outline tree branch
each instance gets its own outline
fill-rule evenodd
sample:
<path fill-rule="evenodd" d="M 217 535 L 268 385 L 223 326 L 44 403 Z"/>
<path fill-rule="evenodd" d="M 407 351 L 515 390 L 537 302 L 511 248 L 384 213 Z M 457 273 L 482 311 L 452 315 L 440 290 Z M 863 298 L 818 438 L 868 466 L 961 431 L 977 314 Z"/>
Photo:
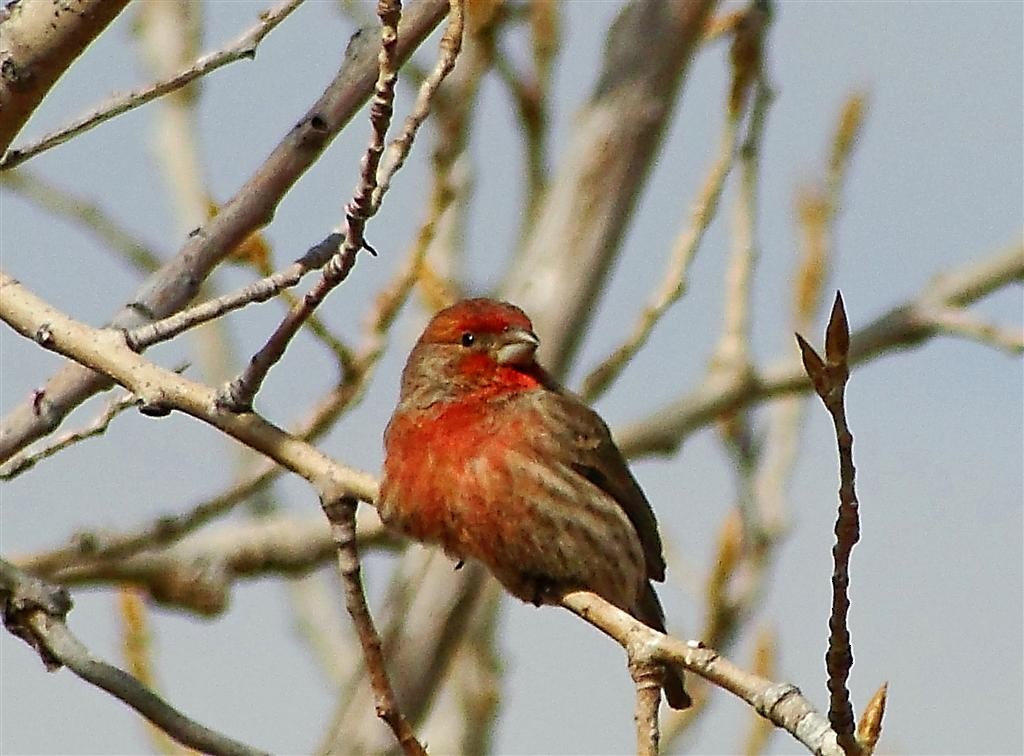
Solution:
<path fill-rule="evenodd" d="M 356 542 L 356 515 L 357 500 L 348 496 L 334 500 L 322 498 L 322 507 L 330 524 L 332 536 L 337 548 L 339 570 L 345 591 L 346 605 L 355 625 L 362 646 L 367 669 L 374 694 L 377 715 L 387 723 L 406 756 L 425 756 L 426 752 L 415 736 L 410 725 L 399 709 L 387 672 L 381 641 L 367 607 L 361 581 L 361 571 Z"/>
<path fill-rule="evenodd" d="M 795 686 L 784 683 L 776 683 L 744 670 L 697 641 L 684 642 L 653 630 L 631 616 L 592 593 L 578 591 L 565 594 L 561 599 L 562 605 L 618 642 L 632 658 L 641 654 L 652 660 L 687 670 L 736 695 L 777 726 L 787 731 L 811 752 L 820 756 L 841 756 L 842 752 L 836 742 L 836 737 L 825 717 L 816 711 Z"/>
<path fill-rule="evenodd" d="M 183 745 L 208 753 L 229 756 L 252 756 L 263 753 L 199 724 L 178 711 L 129 674 L 118 668 L 93 656 L 66 626 L 65 619 L 72 606 L 71 600 L 65 590 L 26 575 L 5 560 L 0 559 L 0 599 L 5 627 L 30 644 L 40 655 L 44 663 L 51 671 L 65 665 L 79 677 L 118 698 Z"/>
<path fill-rule="evenodd" d="M 270 222 L 277 204 L 369 97 L 376 79 L 375 44 L 364 34 L 357 34 L 350 44 L 340 71 L 319 99 L 282 140 L 268 158 L 218 214 L 188 239 L 177 255 L 141 285 L 132 302 L 112 320 L 113 327 L 130 329 L 178 311 L 190 302 L 211 270 L 254 230 Z M 57 428 L 69 412 L 92 395 L 111 386 L 107 377 L 79 365 L 65 365 L 42 388 L 39 402 L 28 400 L 11 412 L 0 422 L 0 463 L 30 443 Z M 400 28 L 397 61 L 403 62 L 444 16 L 448 0 L 421 0 L 409 9 Z"/>
<path fill-rule="evenodd" d="M 216 406 L 214 390 L 149 362 L 127 346 L 123 333 L 109 329 L 95 329 L 75 321 L 37 297 L 9 276 L 0 271 L 0 318 L 22 335 L 44 348 L 70 358 L 122 385 L 138 397 L 142 414 L 158 417 L 179 410 L 216 428 L 306 479 L 320 492 L 337 491 L 367 501 L 375 501 L 377 484 L 372 476 L 340 465 L 309 444 L 293 436 L 254 413 L 241 415 L 219 411 Z"/>
<path fill-rule="evenodd" d="M 128 112 L 157 98 L 177 90 L 195 80 L 227 64 L 243 59 L 254 59 L 257 48 L 264 37 L 301 4 L 304 0 L 285 0 L 273 8 L 261 13 L 259 22 L 226 48 L 205 55 L 172 76 L 126 93 L 114 96 L 97 108 L 63 127 L 33 142 L 8 150 L 0 161 L 0 171 L 9 170 L 40 153 L 57 146 L 115 117 Z"/>
<path fill-rule="evenodd" d="M 0 11 L 0 109 L 5 115 L 0 121 L 0 153 L 4 152 L 55 83 L 85 49 L 120 14 L 128 0 L 81 0 L 75 3 L 20 2 L 7 4 Z"/>
<path fill-rule="evenodd" d="M 787 360 L 763 371 L 704 383 L 686 395 L 616 433 L 618 446 L 630 458 L 674 452 L 689 435 L 724 414 L 764 400 L 809 390 L 811 385 L 798 361 Z M 969 304 L 1015 281 L 1024 280 L 1024 248 L 1016 246 L 988 259 L 936 277 L 916 298 L 897 306 L 851 335 L 849 363 L 852 367 L 892 351 L 917 346 L 944 332 L 929 315 L 935 306 L 961 306 Z"/>

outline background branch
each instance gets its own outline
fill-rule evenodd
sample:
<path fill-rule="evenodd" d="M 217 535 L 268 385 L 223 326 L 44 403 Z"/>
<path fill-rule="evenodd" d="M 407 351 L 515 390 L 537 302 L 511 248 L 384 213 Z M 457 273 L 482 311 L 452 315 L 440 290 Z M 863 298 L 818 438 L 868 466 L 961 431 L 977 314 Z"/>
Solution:
<path fill-rule="evenodd" d="M 1002 253 L 942 275 L 926 287 L 919 296 L 893 308 L 870 323 L 851 334 L 849 363 L 852 367 L 896 350 L 917 346 L 943 332 L 928 315 L 936 303 L 961 306 L 971 303 L 1016 281 L 1024 280 L 1024 247 L 1015 246 Z M 811 385 L 797 362 L 786 360 L 773 367 L 738 378 L 734 377 L 720 384 L 705 383 L 669 405 L 621 429 L 616 435 L 618 446 L 630 457 L 672 453 L 694 431 L 708 424 L 722 414 L 756 402 L 810 389 Z"/>
<path fill-rule="evenodd" d="M 174 75 L 124 94 L 115 96 L 95 109 L 65 126 L 33 142 L 10 149 L 0 158 L 0 171 L 9 170 L 38 154 L 63 143 L 113 118 L 178 89 L 223 66 L 242 59 L 253 59 L 261 40 L 301 4 L 304 0 L 286 0 L 274 7 L 261 13 L 259 22 L 228 47 L 203 56 Z"/>
<path fill-rule="evenodd" d="M 26 575 L 4 560 L 0 559 L 0 592 L 4 624 L 11 632 L 25 640 L 38 651 L 45 664 L 50 671 L 65 665 L 79 677 L 121 700 L 180 743 L 207 753 L 228 756 L 250 756 L 263 753 L 201 725 L 176 710 L 133 677 L 116 667 L 94 657 L 66 626 L 65 618 L 71 607 L 71 601 L 64 589 L 50 586 L 38 579 Z"/>
<path fill-rule="evenodd" d="M 220 212 L 186 242 L 180 251 L 140 287 L 131 303 L 112 320 L 113 327 L 131 328 L 176 312 L 192 300 L 205 277 L 244 238 L 270 220 L 277 204 L 369 97 L 376 77 L 375 47 L 365 35 L 354 37 L 338 74 L 317 101 Z M 29 401 L 9 412 L 0 424 L 0 462 L 57 427 L 69 412 L 90 396 L 111 386 L 107 378 L 77 364 L 68 364 L 42 386 L 43 398 L 35 409 Z M 397 51 L 397 61 L 403 62 L 441 20 L 448 6 L 447 0 L 421 0 L 405 14 Z"/>

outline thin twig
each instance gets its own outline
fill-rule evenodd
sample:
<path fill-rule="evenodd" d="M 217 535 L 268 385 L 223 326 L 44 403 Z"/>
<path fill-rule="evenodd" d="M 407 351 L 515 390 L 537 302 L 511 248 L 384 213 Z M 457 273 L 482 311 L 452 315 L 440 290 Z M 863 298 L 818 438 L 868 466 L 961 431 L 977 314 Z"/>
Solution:
<path fill-rule="evenodd" d="M 104 410 L 94 421 L 84 428 L 64 435 L 45 447 L 35 452 L 19 454 L 0 466 L 0 480 L 10 480 L 31 469 L 39 462 L 81 441 L 103 434 L 116 416 L 137 403 L 134 395 L 129 394 L 108 403 Z"/>
<path fill-rule="evenodd" d="M 347 607 L 357 631 L 363 649 L 366 665 L 375 699 L 377 716 L 384 720 L 392 730 L 404 753 L 408 756 L 425 756 L 426 752 L 415 736 L 408 722 L 399 709 L 388 677 L 380 638 L 375 628 L 363 594 L 360 565 L 356 543 L 356 515 L 357 500 L 348 496 L 335 500 L 324 498 L 321 503 L 331 527 L 331 533 L 337 548 L 339 569 L 344 587 Z"/>
<path fill-rule="evenodd" d="M 391 141 L 381 159 L 377 175 L 377 184 L 372 193 L 372 205 L 374 213 L 378 210 L 395 174 L 403 165 L 419 129 L 429 114 L 438 89 L 453 68 L 461 50 L 465 23 L 465 0 L 451 0 L 447 26 L 440 41 L 440 54 L 434 68 L 421 84 L 412 110 L 406 120 L 400 135 Z"/>
<path fill-rule="evenodd" d="M 824 360 L 798 333 L 797 338 L 806 371 L 834 423 L 840 462 L 839 508 L 835 528 L 836 542 L 833 548 L 832 603 L 829 621 L 829 636 L 826 662 L 830 695 L 829 720 L 838 737 L 838 743 L 847 756 L 859 756 L 860 748 L 855 735 L 855 720 L 847 683 L 853 659 L 847 616 L 849 609 L 849 562 L 852 549 L 860 538 L 859 507 L 855 491 L 855 470 L 853 460 L 853 438 L 847 424 L 844 401 L 846 384 L 849 378 L 849 354 L 850 336 L 842 297 L 838 292 L 826 332 Z"/>
<path fill-rule="evenodd" d="M 346 206 L 342 248 L 324 267 L 321 278 L 296 307 L 292 308 L 263 346 L 251 359 L 243 372 L 220 389 L 217 400 L 218 407 L 238 413 L 251 411 L 253 401 L 269 371 L 283 356 L 286 349 L 302 324 L 331 291 L 346 279 L 354 266 L 358 252 L 368 246 L 363 235 L 367 220 L 375 214 L 372 197 L 376 185 L 376 173 L 384 150 L 386 134 L 391 122 L 398 69 L 397 49 L 401 4 L 396 0 L 379 0 L 378 12 L 381 22 L 381 44 L 378 56 L 378 76 L 370 106 L 371 139 L 361 163 L 360 178 L 353 197 Z"/>
<path fill-rule="evenodd" d="M 137 327 L 126 332 L 126 338 L 130 346 L 137 351 L 170 339 L 185 331 L 253 303 L 264 302 L 298 283 L 305 274 L 324 265 L 337 250 L 341 241 L 341 234 L 333 233 L 309 249 L 307 253 L 287 268 L 250 283 L 238 290 L 187 308 L 162 319 Z"/>
<path fill-rule="evenodd" d="M 7 629 L 30 644 L 40 655 L 45 665 L 51 670 L 66 666 L 79 677 L 118 698 L 180 743 L 207 753 L 229 756 L 250 756 L 263 753 L 199 724 L 178 711 L 129 674 L 95 657 L 68 629 L 64 621 L 73 604 L 66 591 L 25 574 L 5 560 L 0 559 L 0 595 L 4 623 Z"/>
<path fill-rule="evenodd" d="M 138 289 L 128 305 L 113 318 L 113 327 L 129 329 L 176 312 L 193 300 L 206 276 L 243 240 L 272 218 L 275 207 L 371 94 L 377 67 L 367 34 L 352 39 L 338 73 L 309 110 L 287 134 L 252 176 L 203 228 L 191 235 L 180 251 Z M 0 462 L 56 428 L 74 408 L 91 396 L 110 387 L 109 378 L 77 363 L 66 364 L 49 378 L 38 394 L 18 405 L 0 421 Z M 398 46 L 400 59 L 404 60 L 444 17 L 448 0 L 420 0 L 404 15 L 403 32 Z"/>
<path fill-rule="evenodd" d="M 264 37 L 301 4 L 304 0 L 286 0 L 270 10 L 261 12 L 259 22 L 226 48 L 205 55 L 172 76 L 114 97 L 71 123 L 33 142 L 10 149 L 0 160 L 0 171 L 8 170 L 51 148 L 62 144 L 104 122 L 187 85 L 191 82 L 223 66 L 241 59 L 254 59 L 257 48 Z"/>

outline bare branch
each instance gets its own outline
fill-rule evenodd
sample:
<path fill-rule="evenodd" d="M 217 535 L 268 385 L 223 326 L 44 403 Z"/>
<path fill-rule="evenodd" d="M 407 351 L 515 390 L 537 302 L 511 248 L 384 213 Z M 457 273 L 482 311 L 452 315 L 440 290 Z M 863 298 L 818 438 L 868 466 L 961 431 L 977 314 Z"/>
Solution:
<path fill-rule="evenodd" d="M 22 335 L 43 347 L 76 361 L 124 386 L 139 398 L 141 412 L 157 418 L 177 409 L 218 429 L 306 479 L 320 492 L 337 491 L 368 501 L 375 500 L 377 484 L 373 477 L 338 464 L 316 449 L 253 413 L 242 415 L 222 412 L 216 408 L 214 390 L 149 362 L 128 347 L 122 333 L 108 329 L 94 329 L 77 322 L 41 300 L 7 275 L 0 272 L 0 318 Z"/>
<path fill-rule="evenodd" d="M 336 500 L 322 499 L 322 506 L 331 527 L 331 533 L 337 548 L 339 568 L 345 592 L 346 605 L 355 625 L 362 646 L 367 669 L 374 694 L 377 715 L 388 724 L 406 756 L 425 756 L 426 752 L 415 736 L 410 725 L 399 709 L 388 677 L 380 638 L 375 628 L 366 603 L 361 581 L 361 571 L 356 544 L 356 509 L 358 502 L 355 498 L 343 497 Z"/>
<path fill-rule="evenodd" d="M 64 621 L 73 604 L 65 590 L 26 575 L 5 560 L 0 559 L 0 595 L 4 624 L 12 633 L 25 640 L 38 652 L 47 668 L 53 670 L 65 665 L 79 677 L 118 698 L 180 743 L 207 753 L 229 756 L 250 756 L 263 753 L 199 724 L 178 711 L 129 674 L 95 657 L 68 629 Z"/>
<path fill-rule="evenodd" d="M 322 241 L 310 248 L 306 254 L 285 269 L 246 285 L 238 290 L 187 308 L 167 317 L 127 331 L 126 338 L 130 346 L 138 352 L 157 343 L 168 340 L 185 331 L 253 303 L 264 302 L 298 283 L 305 274 L 322 266 L 337 251 L 342 238 L 341 234 L 332 233 Z"/>
<path fill-rule="evenodd" d="M 341 70 L 322 95 L 233 198 L 204 227 L 190 237 L 179 253 L 143 284 L 131 303 L 112 320 L 113 327 L 130 329 L 180 310 L 195 296 L 204 278 L 248 235 L 271 220 L 277 204 L 372 93 L 377 69 L 374 44 L 364 35 L 357 35 L 349 46 Z M 0 425 L 0 462 L 57 427 L 69 412 L 90 396 L 111 386 L 108 378 L 76 364 L 68 364 L 46 382 L 39 402 L 27 401 L 8 414 Z M 398 62 L 404 61 L 444 16 L 448 0 L 423 0 L 413 5 L 405 15 L 398 47 Z"/>
<path fill-rule="evenodd" d="M 628 457 L 671 453 L 692 433 L 723 414 L 768 399 L 806 391 L 812 386 L 798 362 L 785 360 L 761 372 L 717 382 L 706 382 L 684 397 L 657 411 L 647 418 L 624 428 L 616 434 L 618 445 Z M 1015 281 L 1024 280 L 1024 249 L 1017 246 L 1005 252 L 938 277 L 915 298 L 897 306 L 851 335 L 849 363 L 851 367 L 895 350 L 917 346 L 943 332 L 928 316 L 936 305 L 966 305 Z"/>
<path fill-rule="evenodd" d="M 5 115 L 0 121 L 0 153 L 4 152 L 57 80 L 94 39 L 116 18 L 126 5 L 128 0 L 84 0 L 72 4 L 25 2 L 7 4 L 0 12 L 0 25 L 3 33 L 0 37 L 0 65 L 4 74 L 0 78 L 0 109 Z"/>
<path fill-rule="evenodd" d="M 376 212 L 372 199 L 377 177 L 377 168 L 384 150 L 386 134 L 391 122 L 399 62 L 397 58 L 398 26 L 401 15 L 401 3 L 396 0 L 379 0 L 378 12 L 381 22 L 378 76 L 370 106 L 371 139 L 361 163 L 360 179 L 353 198 L 346 206 L 342 248 L 324 267 L 321 279 L 288 313 L 263 346 L 250 360 L 243 372 L 218 391 L 218 406 L 236 412 L 251 411 L 253 401 L 269 371 L 283 356 L 289 344 L 302 325 L 330 292 L 345 280 L 355 264 L 357 253 L 368 246 L 363 235 L 366 223 Z"/>
<path fill-rule="evenodd" d="M 31 469 L 39 462 L 81 441 L 103 434 L 116 416 L 136 403 L 135 397 L 129 393 L 128 395 L 110 402 L 99 416 L 85 428 L 64 435 L 38 451 L 18 455 L 0 467 L 0 480 L 10 480 Z"/>
<path fill-rule="evenodd" d="M 776 683 L 744 670 L 697 641 L 684 642 L 651 629 L 631 616 L 592 593 L 577 591 L 565 594 L 561 599 L 562 605 L 618 642 L 632 657 L 641 652 L 653 660 L 692 672 L 744 700 L 763 716 L 792 735 L 812 753 L 822 756 L 838 756 L 842 753 L 827 720 L 811 706 L 794 685 Z"/>
<path fill-rule="evenodd" d="M 226 48 L 205 55 L 172 76 L 126 93 L 115 95 L 98 107 L 67 125 L 33 142 L 10 149 L 0 160 L 0 171 L 8 170 L 45 151 L 61 144 L 115 117 L 128 112 L 152 100 L 179 89 L 193 81 L 230 63 L 243 59 L 254 59 L 257 48 L 264 37 L 301 4 L 304 0 L 286 0 L 273 8 L 261 13 L 259 22 Z"/>
<path fill-rule="evenodd" d="M 849 329 L 841 295 L 837 292 L 825 339 L 825 360 L 821 358 L 805 340 L 797 336 L 806 369 L 818 394 L 833 419 L 839 452 L 840 470 L 839 508 L 835 528 L 836 542 L 833 547 L 832 602 L 829 624 L 829 638 L 826 659 L 830 697 L 829 720 L 838 737 L 838 743 L 847 756 L 859 756 L 861 750 L 855 735 L 855 721 L 847 683 L 853 659 L 847 616 L 850 604 L 848 595 L 850 554 L 860 535 L 859 508 L 855 490 L 855 471 L 852 454 L 853 438 L 846 421 L 844 400 L 846 384 L 849 378 Z"/>

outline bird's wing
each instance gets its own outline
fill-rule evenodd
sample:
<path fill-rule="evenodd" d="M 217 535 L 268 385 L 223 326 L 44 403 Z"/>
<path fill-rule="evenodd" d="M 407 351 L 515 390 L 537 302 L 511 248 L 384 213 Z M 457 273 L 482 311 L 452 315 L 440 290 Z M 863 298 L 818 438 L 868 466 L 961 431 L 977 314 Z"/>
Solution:
<path fill-rule="evenodd" d="M 568 439 L 552 439 L 559 445 L 555 452 L 565 453 L 563 443 L 567 440 L 573 457 L 568 463 L 576 472 L 617 502 L 637 532 L 643 549 L 649 578 L 658 581 L 664 581 L 665 565 L 656 518 L 644 493 L 632 474 L 626 461 L 612 439 L 609 429 L 600 416 L 574 395 L 564 390 L 556 391 L 548 389 L 529 392 L 538 409 L 555 421 L 554 426 L 566 429 Z"/>

